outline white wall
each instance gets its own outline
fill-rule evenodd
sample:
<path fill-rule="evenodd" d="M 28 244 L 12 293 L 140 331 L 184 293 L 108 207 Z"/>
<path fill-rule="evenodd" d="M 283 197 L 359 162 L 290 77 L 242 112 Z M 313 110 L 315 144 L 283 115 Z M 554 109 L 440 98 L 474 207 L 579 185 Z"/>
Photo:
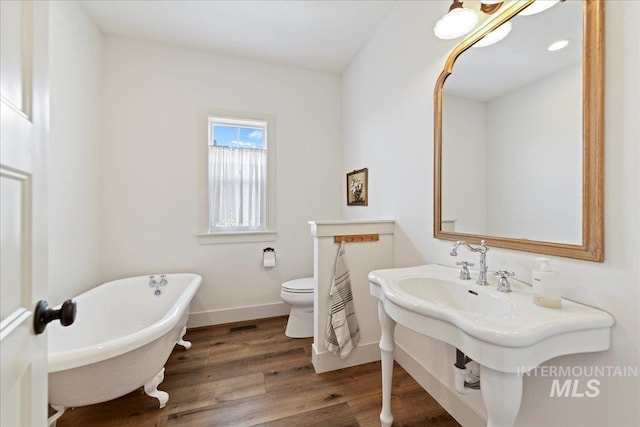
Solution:
<path fill-rule="evenodd" d="M 273 310 L 284 310 L 279 294 L 281 282 L 313 273 L 313 243 L 306 221 L 338 217 L 340 213 L 341 166 L 340 161 L 340 78 L 336 75 L 262 63 L 199 51 L 108 36 L 105 41 L 102 187 L 103 195 L 101 231 L 102 281 L 134 275 L 181 271 L 189 271 L 203 275 L 203 283 L 192 305 L 192 312 L 212 312 L 210 319 L 234 320 L 225 310 L 274 303 Z M 198 194 L 197 167 L 204 159 L 198 158 L 198 109 L 205 107 L 271 114 L 276 115 L 277 242 L 201 245 L 196 242 Z M 276 248 L 278 266 L 272 269 L 262 268 L 262 249 L 268 246 Z M 242 316 L 252 316 L 251 311 L 244 311 Z"/>
<path fill-rule="evenodd" d="M 455 45 L 450 41 L 427 42 L 433 39 L 432 30 L 421 18 L 425 16 L 436 16 L 443 9 L 439 2 L 400 2 L 381 25 L 343 75 L 342 132 L 344 166 L 346 170 L 369 167 L 369 207 L 343 207 L 343 219 L 394 218 L 397 225 L 394 237 L 395 250 L 394 261 L 399 266 L 409 266 L 424 262 L 426 247 L 432 233 L 432 182 L 433 134 L 432 97 L 435 81 L 443 66 L 432 61 L 439 56 L 446 60 L 446 51 Z"/>
<path fill-rule="evenodd" d="M 460 98 L 444 93 L 442 111 L 442 140 L 449 142 L 442 145 L 442 220 L 455 220 L 455 232 L 478 234 L 487 234 L 487 174 L 487 143 L 486 139 L 487 129 L 487 106 L 484 102 Z"/>
<path fill-rule="evenodd" d="M 99 30 L 86 14 L 81 6 L 73 2 L 50 2 L 50 135 L 48 180 L 49 190 L 49 302 L 55 305 L 98 284 L 99 266 L 100 171 L 102 70 L 103 37 Z"/>
<path fill-rule="evenodd" d="M 370 167 L 370 205 L 366 208 L 342 208 L 346 219 L 392 217 L 396 219 L 395 249 L 394 258 L 397 267 L 435 261 L 451 265 L 456 261 L 447 255 L 452 242 L 432 239 L 433 109 L 433 87 L 453 43 L 434 41 L 431 27 L 422 20 L 430 8 L 442 8 L 437 2 L 403 2 L 398 4 L 360 53 L 343 77 L 343 114 L 344 162 L 346 169 Z M 638 366 L 640 362 L 640 269 L 640 182 L 638 173 L 640 128 L 640 93 L 638 75 L 640 32 L 636 23 L 640 17 L 640 2 L 606 2 L 605 211 L 605 263 L 596 263 L 558 258 L 553 259 L 554 266 L 561 272 L 566 297 L 607 310 L 617 319 L 612 336 L 612 348 L 605 352 L 562 357 L 549 361 L 548 365 L 601 365 Z M 638 378 L 601 378 L 600 395 L 596 398 L 549 398 L 551 378 L 525 378 L 523 403 L 516 426 L 558 425 L 569 426 L 636 426 L 640 424 L 638 405 L 640 394 Z M 450 346 L 420 337 L 398 327 L 399 344 L 445 386 L 451 388 L 454 351 Z M 522 278 L 530 277 L 534 254 L 503 250 L 493 248 L 488 255 L 489 269 L 508 268 Z M 475 394 L 460 398 L 479 413 L 485 412 L 480 396 Z M 448 408 L 455 406 L 455 402 L 441 402 Z M 475 259 L 464 254 L 460 258 Z"/>
<path fill-rule="evenodd" d="M 581 244 L 582 229 L 582 68 L 579 61 L 544 78 L 490 101 L 487 106 L 487 201 L 489 234 L 499 236 L 576 244 Z"/>

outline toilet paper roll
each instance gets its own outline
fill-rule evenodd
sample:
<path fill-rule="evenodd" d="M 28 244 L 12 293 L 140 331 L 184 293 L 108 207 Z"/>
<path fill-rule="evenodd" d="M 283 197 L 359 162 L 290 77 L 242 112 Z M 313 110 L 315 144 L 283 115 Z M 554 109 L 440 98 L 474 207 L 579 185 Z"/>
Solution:
<path fill-rule="evenodd" d="M 266 251 L 264 252 L 263 253 L 263 266 L 266 268 L 270 268 L 275 267 L 276 264 L 276 260 L 275 251 Z"/>

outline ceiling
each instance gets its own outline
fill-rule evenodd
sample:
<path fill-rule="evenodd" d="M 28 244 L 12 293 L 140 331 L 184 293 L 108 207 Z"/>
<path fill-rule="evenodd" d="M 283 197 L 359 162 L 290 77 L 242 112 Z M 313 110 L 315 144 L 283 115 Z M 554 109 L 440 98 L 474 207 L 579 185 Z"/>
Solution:
<path fill-rule="evenodd" d="M 219 53 L 309 69 L 339 73 L 345 70 L 391 9 L 393 1 L 342 0 L 338 1 L 244 1 L 222 0 L 196 1 L 186 0 L 84 0 L 81 2 L 90 16 L 104 33 L 192 48 L 203 49 Z"/>
<path fill-rule="evenodd" d="M 342 74 L 390 11 L 396 0 L 80 0 L 88 13 L 104 33 L 198 49 L 273 63 Z M 471 49 L 462 54 L 445 86 L 445 92 L 479 100 L 487 100 L 548 74 L 580 59 L 581 55 L 580 43 L 582 24 L 582 2 L 566 2 L 538 15 L 514 17 L 514 29 L 506 39 L 489 48 Z M 565 37 L 574 39 L 569 48 L 551 55 L 546 50 L 549 41 Z M 442 0 L 445 6 L 438 5 L 424 10 L 428 15 L 432 10 L 435 16 L 424 16 L 425 25 L 431 26 L 446 9 L 446 1 Z M 478 1 L 468 0 L 470 8 L 479 8 Z"/>

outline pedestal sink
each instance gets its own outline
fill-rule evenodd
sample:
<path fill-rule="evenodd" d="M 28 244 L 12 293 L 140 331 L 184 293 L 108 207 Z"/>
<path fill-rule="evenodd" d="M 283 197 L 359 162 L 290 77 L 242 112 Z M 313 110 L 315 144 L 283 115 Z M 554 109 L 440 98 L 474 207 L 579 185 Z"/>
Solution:
<path fill-rule="evenodd" d="M 549 359 L 562 355 L 607 350 L 610 346 L 610 331 L 614 321 L 613 317 L 604 311 L 563 299 L 561 309 L 542 308 L 534 304 L 531 288 L 513 280 L 511 284 L 513 292 L 507 293 L 498 292 L 495 286 L 477 286 L 473 281 L 458 279 L 456 269 L 433 264 L 409 268 L 380 270 L 369 273 L 370 293 L 378 300 L 378 313 L 382 329 L 381 344 L 383 403 L 380 417 L 383 427 L 391 426 L 393 418 L 390 408 L 394 345 L 394 327 L 398 323 L 423 335 L 440 340 L 455 346 L 481 365 L 481 391 L 488 415 L 487 427 L 508 427 L 513 425 L 519 410 L 522 396 L 522 375 Z"/>

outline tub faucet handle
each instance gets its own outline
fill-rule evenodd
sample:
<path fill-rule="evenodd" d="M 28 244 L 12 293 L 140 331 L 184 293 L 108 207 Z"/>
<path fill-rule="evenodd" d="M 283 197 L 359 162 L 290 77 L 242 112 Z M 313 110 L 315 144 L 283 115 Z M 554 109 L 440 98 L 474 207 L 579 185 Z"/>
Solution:
<path fill-rule="evenodd" d="M 161 274 L 160 277 L 159 285 L 163 286 L 168 284 L 168 282 L 166 278 L 166 274 Z"/>
<path fill-rule="evenodd" d="M 152 287 L 156 285 L 157 283 L 154 275 L 150 275 L 149 278 L 149 287 Z"/>

